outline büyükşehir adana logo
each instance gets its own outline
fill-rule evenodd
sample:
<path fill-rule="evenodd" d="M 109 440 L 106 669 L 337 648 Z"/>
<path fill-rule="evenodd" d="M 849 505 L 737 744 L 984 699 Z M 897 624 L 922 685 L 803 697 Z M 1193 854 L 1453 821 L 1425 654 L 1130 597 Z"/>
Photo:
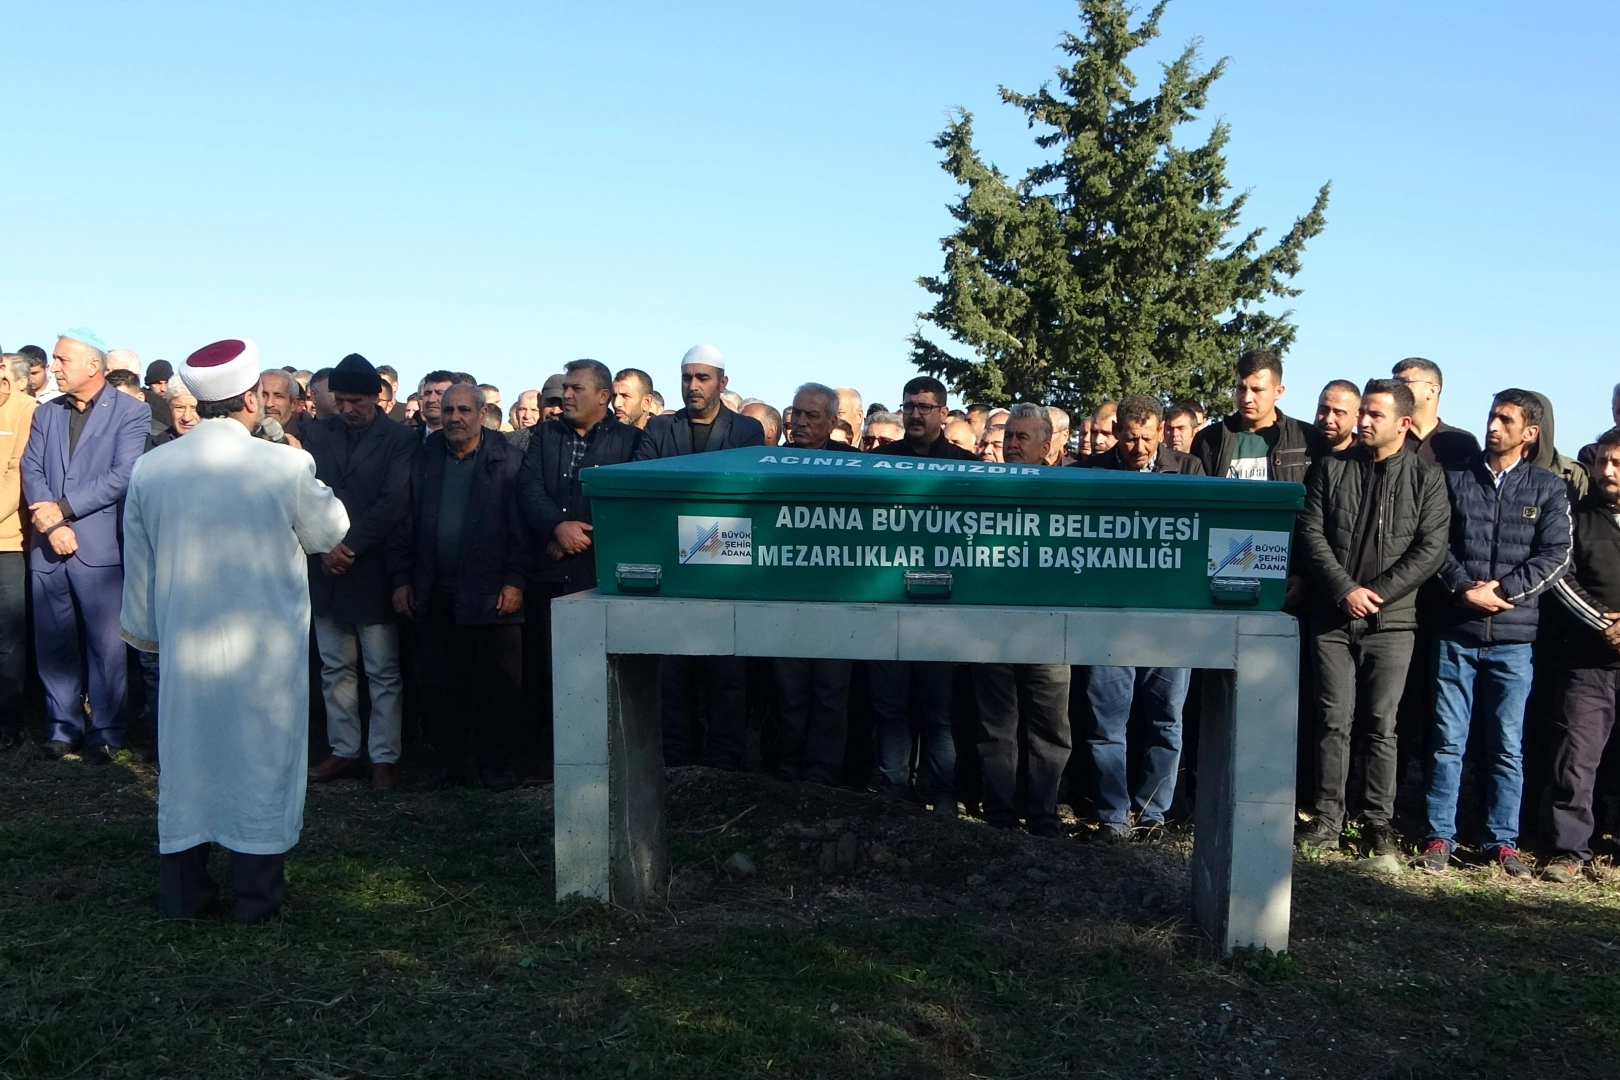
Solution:
<path fill-rule="evenodd" d="M 752 520 L 747 518 L 686 516 L 681 514 L 678 518 L 679 562 L 684 565 L 717 564 L 752 564 Z"/>
<path fill-rule="evenodd" d="M 1208 572 L 1210 577 L 1287 578 L 1290 535 L 1286 532 L 1210 528 L 1208 532 Z"/>

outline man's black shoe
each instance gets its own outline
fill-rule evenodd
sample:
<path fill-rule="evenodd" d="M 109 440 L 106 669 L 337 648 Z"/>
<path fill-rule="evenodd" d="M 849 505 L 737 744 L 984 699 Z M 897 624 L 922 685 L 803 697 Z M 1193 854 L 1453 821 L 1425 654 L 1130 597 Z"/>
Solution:
<path fill-rule="evenodd" d="M 1370 825 L 1363 831 L 1365 852 L 1370 858 L 1398 858 L 1401 854 L 1401 849 L 1391 828 L 1387 825 Z"/>
<path fill-rule="evenodd" d="M 79 755 L 83 761 L 90 764 L 103 765 L 111 764 L 115 761 L 118 750 L 105 744 L 82 747 L 79 751 Z"/>
<path fill-rule="evenodd" d="M 1318 848 L 1338 848 L 1340 841 L 1340 831 L 1327 824 L 1324 820 L 1317 818 L 1295 830 L 1295 846 L 1301 848 L 1313 847 Z"/>
<path fill-rule="evenodd" d="M 54 760 L 62 760 L 74 752 L 73 743 L 63 740 L 51 740 L 43 745 L 42 752 L 46 758 Z"/>
<path fill-rule="evenodd" d="M 1028 831 L 1031 836 L 1039 838 L 1052 839 L 1062 838 L 1063 833 L 1062 826 L 1057 822 L 1043 821 L 1029 824 Z"/>

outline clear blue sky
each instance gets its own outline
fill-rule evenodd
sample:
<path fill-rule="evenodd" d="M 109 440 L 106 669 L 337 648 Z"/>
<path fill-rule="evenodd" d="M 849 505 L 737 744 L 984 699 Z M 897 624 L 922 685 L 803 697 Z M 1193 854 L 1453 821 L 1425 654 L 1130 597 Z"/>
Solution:
<path fill-rule="evenodd" d="M 1027 90 L 1052 77 L 1059 31 L 1078 25 L 1068 0 L 1018 2 L 460 4 L 5 3 L 0 4 L 6 75 L 0 101 L 1 343 L 44 345 L 64 325 L 91 324 L 114 345 L 173 360 L 220 336 L 253 336 L 270 364 L 317 368 L 357 350 L 414 378 L 432 366 L 470 370 L 512 394 L 580 355 L 646 369 L 671 392 L 682 351 L 705 340 L 728 354 L 734 389 L 781 403 L 803 379 L 853 385 L 892 405 L 910 371 L 905 340 L 927 300 L 914 278 L 937 271 L 953 190 L 930 143 L 954 105 L 974 111 L 988 156 L 1013 173 L 1035 160 L 1028 133 L 996 98 L 997 83 Z M 1307 249 L 1285 407 L 1306 414 L 1325 380 L 1385 374 L 1395 358 L 1420 353 L 1446 368 L 1445 418 L 1478 430 L 1492 391 L 1515 383 L 1552 394 L 1559 410 L 1558 443 L 1570 452 L 1607 424 L 1614 349 L 1617 141 L 1612 49 L 1620 34 L 1620 5 L 1175 0 L 1153 62 L 1200 36 L 1206 56 L 1232 58 L 1210 108 L 1234 126 L 1228 175 L 1253 193 L 1245 223 L 1284 229 L 1326 179 L 1335 183 L 1327 231 Z"/>

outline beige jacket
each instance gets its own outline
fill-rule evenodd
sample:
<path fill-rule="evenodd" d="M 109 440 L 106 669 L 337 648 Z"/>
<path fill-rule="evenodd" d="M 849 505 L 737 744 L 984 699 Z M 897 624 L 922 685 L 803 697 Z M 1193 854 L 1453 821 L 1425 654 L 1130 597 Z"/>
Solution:
<path fill-rule="evenodd" d="M 18 390 L 14 390 L 0 408 L 0 552 L 21 552 L 23 548 L 23 526 L 24 516 L 21 512 L 20 462 L 30 434 L 32 417 L 37 404 L 34 398 Z"/>

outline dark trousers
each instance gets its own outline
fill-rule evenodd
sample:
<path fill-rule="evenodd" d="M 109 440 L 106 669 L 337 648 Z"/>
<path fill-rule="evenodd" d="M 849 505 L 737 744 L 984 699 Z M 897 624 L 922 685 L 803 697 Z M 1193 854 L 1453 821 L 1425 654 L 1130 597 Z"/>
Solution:
<path fill-rule="evenodd" d="M 522 624 L 460 625 L 455 622 L 453 596 L 436 593 L 429 601 L 423 618 L 415 625 L 415 663 L 424 701 L 424 736 L 443 764 L 454 772 L 460 770 L 469 750 L 483 763 L 503 762 L 511 753 L 514 715 L 520 698 L 522 670 Z"/>
<path fill-rule="evenodd" d="M 954 797 L 956 790 L 956 750 L 952 720 L 953 664 L 941 662 L 903 661 L 873 661 L 869 667 L 876 757 L 881 787 L 892 792 L 910 791 L 914 745 L 917 749 L 916 786 L 924 797 Z M 909 712 L 914 693 L 921 716 L 920 740 L 914 742 Z"/>
<path fill-rule="evenodd" d="M 782 742 L 778 770 L 802 778 L 824 783 L 830 783 L 843 761 L 847 735 L 847 704 L 853 661 L 829 659 L 776 658 L 773 662 L 782 726 Z"/>
<path fill-rule="evenodd" d="M 709 692 L 708 725 L 705 733 L 702 763 L 712 767 L 735 770 L 744 769 L 747 759 L 747 735 L 745 707 L 746 658 L 733 656 L 699 657 L 665 656 L 661 663 L 661 682 L 664 759 L 667 767 L 693 764 L 693 722 L 690 708 L 694 679 L 705 676 Z"/>
<path fill-rule="evenodd" d="M 978 748 L 982 766 L 985 814 L 993 824 L 1006 824 L 1023 815 L 1030 826 L 1059 823 L 1057 808 L 1059 785 L 1073 747 L 1068 712 L 1072 669 L 1067 665 L 1025 665 L 985 664 L 974 666 L 974 685 L 979 714 Z M 1019 775 L 1021 727 L 1025 763 L 1024 814 L 1019 813 L 1017 794 Z"/>
<path fill-rule="evenodd" d="M 516 735 L 516 746 L 521 753 L 534 756 L 535 763 L 542 772 L 549 769 L 554 759 L 553 706 L 551 664 L 551 601 L 565 592 L 562 582 L 532 582 L 525 591 L 523 635 L 522 685 L 525 709 L 523 723 Z"/>
<path fill-rule="evenodd" d="M 219 888 L 207 870 L 212 845 L 205 843 L 183 851 L 160 855 L 160 913 L 165 919 L 194 919 L 210 911 L 218 904 Z M 285 891 L 284 854 L 253 855 L 230 851 L 230 880 L 237 899 L 233 917 L 239 923 L 256 923 L 276 913 L 282 904 Z"/>
<path fill-rule="evenodd" d="M 24 553 L 20 552 L 0 552 L 0 733 L 20 727 L 24 693 L 27 653 L 27 573 Z"/>
<path fill-rule="evenodd" d="M 1620 671 L 1584 667 L 1558 673 L 1557 686 L 1559 708 L 1552 717 L 1551 838 L 1558 851 L 1587 860 L 1592 859 L 1591 841 L 1594 830 L 1593 795 L 1597 772 L 1615 722 L 1617 697 L 1620 693 Z"/>
<path fill-rule="evenodd" d="M 1367 761 L 1365 775 L 1364 818 L 1369 825 L 1388 826 L 1393 815 L 1397 778 L 1396 719 L 1414 648 L 1414 632 L 1397 630 L 1368 633 L 1362 619 L 1331 629 L 1319 625 L 1312 637 L 1313 666 L 1318 698 L 1318 724 L 1316 734 L 1316 777 L 1314 807 L 1317 817 L 1335 830 L 1344 827 L 1352 733 L 1358 714 L 1366 720 Z"/>
<path fill-rule="evenodd" d="M 123 573 L 121 566 L 93 567 L 70 558 L 50 573 L 31 573 L 38 671 L 45 690 L 50 740 L 122 748 L 127 730 L 127 655 L 119 631 Z M 87 724 L 82 702 L 87 669 L 90 717 Z"/>

